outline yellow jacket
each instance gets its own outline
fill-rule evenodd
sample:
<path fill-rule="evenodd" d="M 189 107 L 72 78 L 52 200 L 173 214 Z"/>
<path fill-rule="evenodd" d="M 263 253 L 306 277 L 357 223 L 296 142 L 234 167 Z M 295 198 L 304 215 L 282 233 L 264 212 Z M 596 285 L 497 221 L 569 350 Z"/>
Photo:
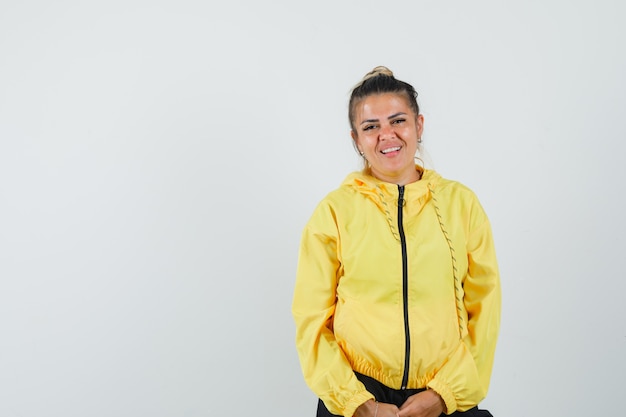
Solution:
<path fill-rule="evenodd" d="M 440 394 L 446 404 L 446 413 L 466 410 L 478 404 L 486 395 L 490 379 L 500 319 L 500 282 L 490 224 L 474 193 L 459 183 L 441 178 L 436 172 L 425 170 L 421 180 L 403 187 L 383 182 L 360 172 L 350 174 L 340 188 L 327 195 L 316 208 L 302 235 L 292 309 L 296 325 L 296 344 L 306 382 L 332 413 L 351 417 L 358 406 L 373 397 L 355 377 L 354 371 L 367 375 L 394 389 L 429 387 Z"/>

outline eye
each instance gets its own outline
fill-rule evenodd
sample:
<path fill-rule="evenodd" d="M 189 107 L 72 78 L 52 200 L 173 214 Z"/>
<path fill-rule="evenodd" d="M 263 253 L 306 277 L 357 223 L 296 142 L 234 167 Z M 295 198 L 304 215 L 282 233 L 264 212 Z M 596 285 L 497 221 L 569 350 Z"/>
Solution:
<path fill-rule="evenodd" d="M 400 124 L 405 122 L 407 120 L 403 118 L 398 118 L 400 119 L 395 119 L 391 121 L 391 124 Z"/>
<path fill-rule="evenodd" d="M 366 125 L 361 129 L 364 131 L 368 131 L 373 129 L 376 128 L 376 125 Z"/>

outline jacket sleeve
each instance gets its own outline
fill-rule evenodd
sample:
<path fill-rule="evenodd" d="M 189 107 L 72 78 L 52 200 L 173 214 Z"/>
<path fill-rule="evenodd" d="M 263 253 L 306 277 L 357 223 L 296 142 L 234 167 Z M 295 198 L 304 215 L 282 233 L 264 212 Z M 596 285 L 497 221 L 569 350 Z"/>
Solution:
<path fill-rule="evenodd" d="M 465 411 L 479 403 L 486 395 L 489 386 L 500 322 L 501 295 L 500 280 L 491 228 L 482 208 L 478 207 L 479 217 L 470 221 L 470 229 L 466 243 L 468 268 L 463 280 L 463 304 L 466 314 L 466 328 L 461 330 L 462 339 L 458 348 L 427 385 L 441 395 L 446 405 L 446 413 L 450 414 L 457 410 Z M 477 226 L 472 228 L 472 223 Z"/>
<path fill-rule="evenodd" d="M 335 218 L 330 207 L 326 205 L 319 205 L 303 232 L 300 247 L 292 310 L 296 326 L 296 345 L 305 381 L 311 389 L 324 403 L 331 413 L 351 417 L 359 405 L 374 397 L 356 377 L 351 366 L 336 341 L 333 330 L 333 318 L 336 302 L 336 290 L 341 270 L 341 264 L 338 254 L 339 240 Z"/>

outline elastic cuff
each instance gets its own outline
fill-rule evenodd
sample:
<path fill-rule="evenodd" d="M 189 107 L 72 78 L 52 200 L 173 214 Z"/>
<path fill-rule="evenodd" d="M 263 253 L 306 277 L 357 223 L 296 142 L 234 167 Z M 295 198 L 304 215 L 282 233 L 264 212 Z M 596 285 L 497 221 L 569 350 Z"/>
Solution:
<path fill-rule="evenodd" d="M 452 392 L 448 387 L 448 386 L 439 381 L 433 379 L 426 385 L 431 389 L 441 396 L 445 404 L 446 409 L 444 414 L 449 415 L 453 413 L 457 410 L 457 404 L 454 396 Z"/>
<path fill-rule="evenodd" d="M 371 399 L 376 399 L 369 391 L 363 391 L 353 397 L 346 405 L 343 412 L 344 417 L 353 417 L 355 412 L 358 407 L 366 402 Z"/>

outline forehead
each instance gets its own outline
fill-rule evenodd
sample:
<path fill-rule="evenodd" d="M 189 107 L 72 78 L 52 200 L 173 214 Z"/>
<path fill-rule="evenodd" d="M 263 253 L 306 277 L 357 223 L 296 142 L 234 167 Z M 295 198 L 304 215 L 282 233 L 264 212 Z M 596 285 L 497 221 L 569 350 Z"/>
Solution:
<path fill-rule="evenodd" d="M 355 109 L 357 118 L 373 118 L 374 116 L 385 117 L 392 114 L 401 113 L 412 114 L 414 113 L 409 104 L 408 100 L 403 93 L 384 93 L 382 94 L 375 94 L 367 96 L 358 103 Z"/>

